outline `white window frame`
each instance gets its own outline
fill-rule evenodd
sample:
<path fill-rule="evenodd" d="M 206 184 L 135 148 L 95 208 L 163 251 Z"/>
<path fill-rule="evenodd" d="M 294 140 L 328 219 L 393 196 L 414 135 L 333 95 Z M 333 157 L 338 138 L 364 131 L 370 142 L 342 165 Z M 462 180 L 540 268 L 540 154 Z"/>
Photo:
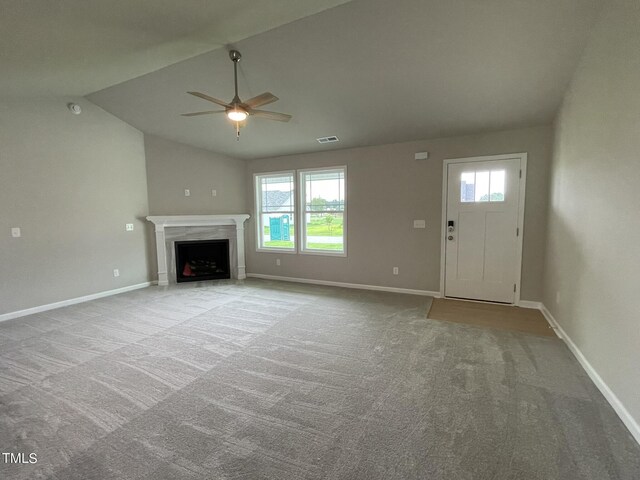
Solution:
<path fill-rule="evenodd" d="M 293 204 L 293 211 L 282 213 L 290 213 L 292 218 L 295 220 L 297 219 L 297 177 L 295 169 L 286 171 L 258 173 L 253 174 L 254 180 L 255 207 L 256 209 L 256 251 L 264 253 L 273 253 L 296 254 L 298 253 L 299 238 L 298 233 L 298 226 L 294 224 L 294 249 L 289 249 L 285 248 L 262 246 L 263 219 L 262 200 L 260 179 L 266 177 L 276 177 L 288 175 L 292 176 L 293 192 L 292 198 Z M 275 213 L 273 212 L 263 212 L 266 213 Z"/>
<path fill-rule="evenodd" d="M 297 182 L 298 182 L 299 201 L 297 206 L 299 214 L 296 228 L 299 235 L 300 242 L 296 242 L 300 254 L 340 257 L 347 257 L 347 212 L 348 208 L 347 191 L 347 165 L 338 165 L 340 166 L 323 167 L 302 169 L 298 170 Z M 323 171 L 342 171 L 344 176 L 344 202 L 343 221 L 343 251 L 335 251 L 315 249 L 309 249 L 305 247 L 306 241 L 306 185 L 303 179 L 304 175 L 310 172 L 321 172 Z"/>

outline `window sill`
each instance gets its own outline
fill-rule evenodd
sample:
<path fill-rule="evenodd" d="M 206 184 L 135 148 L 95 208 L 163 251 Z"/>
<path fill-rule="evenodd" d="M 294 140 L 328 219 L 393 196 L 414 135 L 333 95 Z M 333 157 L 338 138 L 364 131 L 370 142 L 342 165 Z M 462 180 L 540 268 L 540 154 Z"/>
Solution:
<path fill-rule="evenodd" d="M 314 250 L 301 250 L 300 253 L 302 255 L 311 255 L 322 256 L 343 257 L 347 257 L 347 253 L 345 252 L 334 252 L 330 251 Z"/>
<path fill-rule="evenodd" d="M 258 248 L 257 247 L 256 252 L 261 253 L 274 253 L 291 254 L 295 254 L 299 253 L 294 249 L 294 250 L 289 249 L 285 249 L 271 248 L 267 249 L 263 248 Z"/>

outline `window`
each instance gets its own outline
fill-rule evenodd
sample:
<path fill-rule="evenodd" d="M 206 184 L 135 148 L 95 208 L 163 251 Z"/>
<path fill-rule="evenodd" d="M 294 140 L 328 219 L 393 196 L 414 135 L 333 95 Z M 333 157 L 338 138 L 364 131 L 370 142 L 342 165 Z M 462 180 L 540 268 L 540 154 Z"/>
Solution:
<path fill-rule="evenodd" d="M 461 193 L 461 202 L 465 203 L 476 202 L 503 202 L 505 194 L 505 170 L 495 170 L 493 171 L 479 171 L 463 172 L 461 175 L 461 181 L 460 185 Z"/>
<path fill-rule="evenodd" d="M 258 245 L 258 249 L 265 250 L 296 252 L 295 229 L 295 189 L 294 182 L 295 176 L 294 172 L 282 172 L 278 173 L 259 175 L 255 176 L 256 189 Z"/>
<path fill-rule="evenodd" d="M 346 229 L 345 214 L 345 167 L 300 171 L 299 181 L 300 189 L 301 209 L 300 222 L 302 243 L 301 247 L 302 253 L 345 254 L 345 233 Z"/>
<path fill-rule="evenodd" d="M 255 175 L 257 250 L 290 253 L 300 253 L 346 256 L 346 202 L 345 193 L 346 167 L 330 167 L 332 168 L 300 170 L 298 177 L 294 171 L 259 174 Z M 295 194 L 296 190 L 300 191 L 299 206 L 295 204 Z M 302 239 L 298 248 L 297 237 Z M 299 227 L 294 223 L 299 219 Z"/>

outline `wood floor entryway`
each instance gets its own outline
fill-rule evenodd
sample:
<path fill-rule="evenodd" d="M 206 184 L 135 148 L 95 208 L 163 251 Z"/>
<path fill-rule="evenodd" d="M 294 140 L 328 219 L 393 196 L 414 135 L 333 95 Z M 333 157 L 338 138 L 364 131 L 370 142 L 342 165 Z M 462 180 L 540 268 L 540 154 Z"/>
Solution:
<path fill-rule="evenodd" d="M 447 299 L 435 298 L 433 302 L 427 317 L 431 319 L 440 320 L 505 330 L 516 331 L 538 335 L 556 337 L 555 332 L 539 310 L 502 305 Z"/>

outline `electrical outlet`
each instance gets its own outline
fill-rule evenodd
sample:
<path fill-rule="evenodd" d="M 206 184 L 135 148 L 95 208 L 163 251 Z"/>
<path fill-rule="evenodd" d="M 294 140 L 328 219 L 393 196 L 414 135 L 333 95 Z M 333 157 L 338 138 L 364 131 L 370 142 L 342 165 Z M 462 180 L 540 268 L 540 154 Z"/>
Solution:
<path fill-rule="evenodd" d="M 217 195 L 217 191 L 216 189 L 212 189 L 211 194 L 212 192 L 212 197 L 216 197 Z"/>
<path fill-rule="evenodd" d="M 125 230 L 128 231 L 133 231 L 134 229 L 134 224 L 129 223 L 125 225 Z"/>
<path fill-rule="evenodd" d="M 119 274 L 119 269 L 114 269 L 113 272 L 113 276 L 115 277 L 119 277 L 120 273 Z"/>
<path fill-rule="evenodd" d="M 17 238 L 21 237 L 21 231 L 20 227 L 15 227 L 11 228 L 11 233 L 12 237 Z"/>
<path fill-rule="evenodd" d="M 281 261 L 278 257 L 278 259 L 276 259 L 276 265 L 279 266 L 281 265 Z"/>
<path fill-rule="evenodd" d="M 184 192 L 185 197 L 189 197 L 191 195 L 190 193 L 190 189 L 185 189 Z"/>
<path fill-rule="evenodd" d="M 399 273 L 399 268 L 397 267 L 393 267 L 393 275 L 398 275 Z"/>

